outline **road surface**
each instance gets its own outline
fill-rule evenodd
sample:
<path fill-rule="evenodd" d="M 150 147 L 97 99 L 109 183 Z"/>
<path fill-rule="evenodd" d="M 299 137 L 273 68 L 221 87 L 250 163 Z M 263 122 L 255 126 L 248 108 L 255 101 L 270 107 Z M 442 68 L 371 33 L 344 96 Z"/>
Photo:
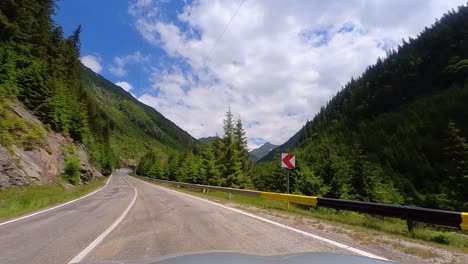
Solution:
<path fill-rule="evenodd" d="M 281 254 L 299 252 L 331 252 L 349 254 L 354 253 L 323 241 L 248 216 L 178 192 L 153 185 L 122 173 L 115 173 L 107 186 L 97 193 L 78 201 L 53 210 L 11 223 L 0 226 L 0 263 L 68 263 L 76 261 L 107 261 L 151 259 L 157 257 L 183 253 L 217 250 L 262 254 Z"/>

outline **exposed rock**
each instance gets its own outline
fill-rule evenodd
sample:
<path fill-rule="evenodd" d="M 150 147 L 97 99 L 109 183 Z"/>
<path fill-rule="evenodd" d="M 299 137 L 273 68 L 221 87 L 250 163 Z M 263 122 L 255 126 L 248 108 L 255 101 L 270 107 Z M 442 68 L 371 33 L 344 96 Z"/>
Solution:
<path fill-rule="evenodd" d="M 80 177 L 82 181 L 88 181 L 92 179 L 95 175 L 94 176 L 93 170 L 90 164 L 88 157 L 84 148 L 84 146 L 80 145 L 79 146 L 77 155 L 80 162 L 81 168 L 81 177 Z"/>
<path fill-rule="evenodd" d="M 15 113 L 26 121 L 29 122 L 39 125 L 42 125 L 42 122 L 28 110 L 21 104 L 19 103 L 17 104 L 15 104 L 11 105 L 13 112 Z"/>
<path fill-rule="evenodd" d="M 34 182 L 38 184 L 48 184 L 52 182 L 53 178 L 57 176 L 64 168 L 64 157 L 61 149 L 63 145 L 70 143 L 66 138 L 59 134 L 55 133 L 47 133 L 46 138 L 46 143 L 41 147 L 31 150 L 27 150 L 14 146 L 13 149 L 20 162 L 20 169 Z"/>
<path fill-rule="evenodd" d="M 10 186 L 24 185 L 28 183 L 28 179 L 25 173 L 17 167 L 16 163 L 14 159 L 10 154 L 7 149 L 0 145 L 0 190 Z"/>
<path fill-rule="evenodd" d="M 46 132 L 43 144 L 32 150 L 26 150 L 15 145 L 11 146 L 12 154 L 4 147 L 0 145 L 0 189 L 12 186 L 25 185 L 31 182 L 42 185 L 52 183 L 53 179 L 59 175 L 63 171 L 64 165 L 64 158 L 63 150 L 64 146 L 72 142 L 61 134 L 52 132 Z M 81 181 L 87 181 L 95 177 L 102 177 L 102 174 L 91 166 L 87 155 L 84 146 L 78 146 L 78 150 L 76 154 L 81 164 Z M 28 122 L 32 122 L 38 125 L 43 125 L 40 121 L 19 103 L 13 107 L 13 111 Z"/>

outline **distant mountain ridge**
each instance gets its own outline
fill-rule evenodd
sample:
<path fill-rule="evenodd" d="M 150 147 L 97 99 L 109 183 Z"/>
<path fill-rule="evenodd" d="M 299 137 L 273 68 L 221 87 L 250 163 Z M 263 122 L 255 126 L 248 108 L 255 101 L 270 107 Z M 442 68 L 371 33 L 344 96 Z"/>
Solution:
<path fill-rule="evenodd" d="M 261 146 L 260 147 L 249 152 L 250 155 L 249 160 L 253 161 L 257 161 L 263 158 L 263 157 L 271 152 L 279 146 L 277 145 L 271 144 L 270 142 L 266 142 Z"/>
<path fill-rule="evenodd" d="M 196 139 L 199 141 L 197 142 L 204 143 L 210 143 L 214 141 L 217 137 L 215 136 L 211 136 L 213 137 L 204 137 Z"/>

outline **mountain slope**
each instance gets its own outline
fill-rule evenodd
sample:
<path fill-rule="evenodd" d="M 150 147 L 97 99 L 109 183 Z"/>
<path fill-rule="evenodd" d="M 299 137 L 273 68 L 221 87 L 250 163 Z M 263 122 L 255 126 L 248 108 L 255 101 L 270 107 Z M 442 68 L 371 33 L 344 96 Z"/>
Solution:
<path fill-rule="evenodd" d="M 266 154 L 257 161 L 260 162 L 265 162 L 273 160 L 276 155 L 277 157 L 280 153 L 289 151 L 287 150 L 295 146 L 298 142 L 301 136 L 302 130 L 300 130 L 294 135 L 284 143 L 278 146 Z"/>
<path fill-rule="evenodd" d="M 65 155 L 65 170 L 70 167 L 69 183 L 79 184 L 83 174 L 79 167 L 78 152 L 71 149 L 77 148 L 88 153 L 90 162 L 105 175 L 110 175 L 117 165 L 136 165 L 139 158 L 151 149 L 157 156 L 158 160 L 165 160 L 169 155 L 193 148 L 197 148 L 197 142 L 188 134 L 152 108 L 141 103 L 124 90 L 82 66 L 79 59 L 81 43 L 80 41 L 81 27 L 77 27 L 70 36 L 64 38 L 62 28 L 52 20 L 56 5 L 54 0 L 26 0 L 20 1 L 6 0 L 0 2 L 0 98 L 7 99 L 0 102 L 0 114 L 3 118 L 0 124 L 0 145 L 9 151 L 15 147 L 25 145 L 29 151 L 37 151 L 44 139 L 43 132 L 24 120 L 14 112 L 14 106 L 25 106 L 41 123 L 39 127 L 58 134 L 67 139 L 63 147 Z M 61 173 L 60 169 L 55 174 Z"/>
<path fill-rule="evenodd" d="M 164 152 L 181 151 L 188 146 L 195 147 L 197 143 L 195 139 L 188 134 L 153 108 L 140 102 L 129 93 L 106 79 L 83 66 L 82 79 L 89 98 L 94 101 L 97 106 L 110 121 L 110 127 L 111 145 L 117 155 L 127 161 L 136 160 L 146 153 L 147 150 L 155 148 L 160 150 L 162 156 L 167 154 Z"/>
<path fill-rule="evenodd" d="M 270 153 L 271 151 L 277 147 L 279 146 L 275 145 L 274 145 L 268 142 L 267 142 L 260 146 L 260 147 L 249 152 L 250 155 L 249 160 L 254 161 L 256 161 L 262 158 L 266 155 Z"/>
<path fill-rule="evenodd" d="M 287 149 L 296 152 L 298 163 L 321 177 L 324 186 L 332 189 L 322 192 L 326 195 L 342 197 L 349 193 L 357 195 L 356 189 L 363 189 L 359 197 L 371 197 L 357 181 L 353 183 L 353 177 L 361 177 L 361 185 L 369 181 L 366 177 L 371 177 L 371 173 L 362 169 L 362 165 L 369 166 L 380 175 L 392 182 L 403 195 L 407 203 L 460 210 L 467 210 L 467 203 L 468 147 L 465 140 L 468 136 L 468 77 L 468 8 L 462 6 L 458 10 L 445 15 L 430 28 L 426 28 L 416 39 L 410 39 L 396 50 L 389 51 L 386 60 L 379 59 L 375 65 L 369 67 L 360 78 L 351 80 L 325 107 L 292 138 L 276 150 Z M 279 154 L 274 150 L 263 159 L 270 160 Z M 338 176 L 341 170 L 346 171 L 342 176 Z M 324 167 L 318 163 L 329 165 Z"/>

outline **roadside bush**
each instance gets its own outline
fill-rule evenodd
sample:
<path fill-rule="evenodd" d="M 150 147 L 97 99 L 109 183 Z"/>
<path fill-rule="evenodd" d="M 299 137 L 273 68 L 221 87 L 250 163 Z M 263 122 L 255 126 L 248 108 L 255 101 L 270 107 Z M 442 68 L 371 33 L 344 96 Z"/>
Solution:
<path fill-rule="evenodd" d="M 33 150 L 36 146 L 40 146 L 43 142 L 44 141 L 45 129 L 39 125 L 33 125 L 28 132 L 23 135 L 22 138 L 22 143 L 25 150 Z"/>
<path fill-rule="evenodd" d="M 80 183 L 80 163 L 78 159 L 74 157 L 68 157 L 65 162 L 64 170 L 62 174 L 62 178 L 68 182 L 74 185 L 76 185 Z"/>
<path fill-rule="evenodd" d="M 450 244 L 450 240 L 451 240 L 450 236 L 448 234 L 440 233 L 438 234 L 436 234 L 431 237 L 431 241 L 441 244 L 446 244 L 446 245 Z"/>
<path fill-rule="evenodd" d="M 6 96 L 5 94 L 0 92 L 0 121 L 1 119 L 0 126 L 0 144 L 3 146 L 8 147 L 16 142 L 17 137 L 23 133 L 26 129 L 26 125 L 24 121 L 19 117 L 15 114 L 13 112 L 9 106 L 9 103 L 2 97 Z"/>

